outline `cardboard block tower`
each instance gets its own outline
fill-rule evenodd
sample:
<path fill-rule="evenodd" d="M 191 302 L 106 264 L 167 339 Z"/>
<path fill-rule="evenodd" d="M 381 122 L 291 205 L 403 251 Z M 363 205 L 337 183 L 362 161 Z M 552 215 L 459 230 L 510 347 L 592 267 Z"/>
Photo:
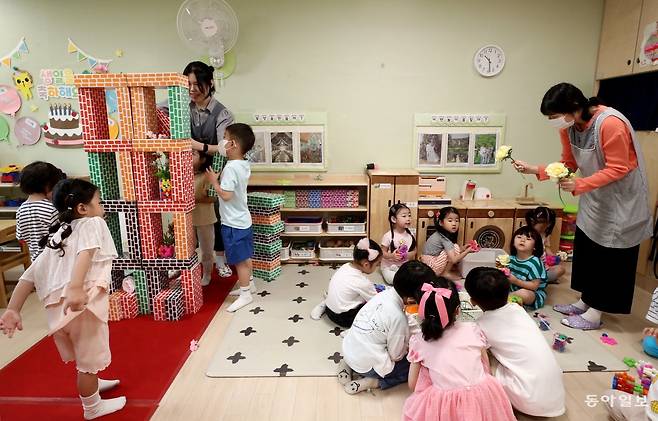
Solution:
<path fill-rule="evenodd" d="M 201 268 L 196 254 L 191 212 L 194 207 L 192 156 L 190 133 L 188 81 L 186 76 L 175 73 L 154 73 L 150 74 L 87 74 L 75 75 L 75 83 L 79 91 L 80 114 L 83 131 L 84 148 L 87 153 L 91 181 L 99 187 L 107 221 L 119 254 L 113 265 L 111 292 L 126 295 L 120 286 L 127 272 L 134 278 L 134 293 L 140 314 L 153 314 L 156 320 L 178 320 L 185 314 L 196 313 L 202 305 Z M 158 132 L 158 117 L 156 111 L 155 88 L 167 90 L 169 106 L 170 139 L 149 139 L 146 132 Z M 152 160 L 155 152 L 167 154 L 171 178 L 171 196 L 162 200 Z M 116 90 L 121 139 L 109 139 L 107 108 L 105 99 L 105 89 Z M 158 249 L 163 241 L 162 214 L 170 214 L 174 225 L 175 253 L 173 258 L 158 258 Z M 120 214 L 124 215 L 127 244 L 127 249 L 123 250 Z M 181 277 L 170 282 L 169 271 L 179 272 Z"/>

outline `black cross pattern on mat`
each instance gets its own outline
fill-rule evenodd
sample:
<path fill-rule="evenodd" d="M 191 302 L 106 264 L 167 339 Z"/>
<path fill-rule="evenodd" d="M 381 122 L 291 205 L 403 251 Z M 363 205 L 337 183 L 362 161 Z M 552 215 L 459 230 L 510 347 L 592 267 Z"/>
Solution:
<path fill-rule="evenodd" d="M 328 267 L 333 270 L 337 270 L 341 265 L 337 263 L 333 263 Z"/>
<path fill-rule="evenodd" d="M 241 355 L 243 354 L 240 352 L 236 352 L 235 354 L 226 358 L 227 360 L 231 360 L 233 364 L 235 364 L 239 362 L 240 360 L 245 359 L 247 358 Z"/>
<path fill-rule="evenodd" d="M 288 368 L 288 364 L 285 364 L 285 363 L 281 365 L 281 367 L 274 369 L 273 372 L 279 373 L 279 376 L 284 377 L 286 376 L 288 372 L 292 372 L 295 370 Z"/>
<path fill-rule="evenodd" d="M 335 327 L 335 328 L 329 331 L 329 333 L 333 333 L 336 336 L 340 336 L 340 335 L 343 330 L 343 329 L 339 327 Z"/>
<path fill-rule="evenodd" d="M 299 288 L 303 288 L 310 285 L 311 284 L 306 284 L 305 282 L 301 282 L 295 285 L 299 287 Z"/>
<path fill-rule="evenodd" d="M 343 356 L 338 352 L 334 352 L 334 354 L 329 356 L 327 359 L 329 360 L 333 360 L 335 364 L 339 364 L 339 363 L 343 358 Z"/>
<path fill-rule="evenodd" d="M 291 317 L 288 318 L 289 321 L 290 319 L 293 323 L 297 323 L 299 321 L 304 319 L 304 318 L 297 314 L 296 314 Z"/>
<path fill-rule="evenodd" d="M 250 310 L 248 310 L 256 315 L 260 312 L 264 312 L 264 308 L 263 310 L 260 306 L 256 307 Z"/>
<path fill-rule="evenodd" d="M 254 333 L 258 332 L 255 330 L 250 326 L 245 329 L 239 332 L 244 334 L 244 336 L 248 336 L 253 333 Z"/>
<path fill-rule="evenodd" d="M 305 269 L 302 270 L 297 272 L 300 274 L 305 275 L 311 272 L 305 270 Z"/>
<path fill-rule="evenodd" d="M 302 267 L 307 266 L 310 264 L 308 263 L 298 263 L 298 265 L 297 263 L 298 267 Z"/>
<path fill-rule="evenodd" d="M 297 343 L 301 342 L 293 337 L 295 336 L 291 336 L 286 339 L 282 341 L 282 343 L 286 343 L 288 346 L 289 347 L 293 346 L 296 342 Z"/>
<path fill-rule="evenodd" d="M 304 301 L 308 301 L 306 299 L 300 296 L 292 300 L 293 301 L 298 302 L 296 303 L 300 304 Z"/>
<path fill-rule="evenodd" d="M 264 297 L 268 295 L 270 295 L 272 294 L 265 290 L 262 291 L 256 294 L 262 297 Z"/>

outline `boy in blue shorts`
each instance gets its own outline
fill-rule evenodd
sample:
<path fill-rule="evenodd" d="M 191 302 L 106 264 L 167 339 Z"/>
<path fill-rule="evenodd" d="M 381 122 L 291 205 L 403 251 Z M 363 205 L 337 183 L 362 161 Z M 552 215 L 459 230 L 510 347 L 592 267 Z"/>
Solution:
<path fill-rule="evenodd" d="M 227 311 L 234 312 L 252 302 L 256 290 L 252 277 L 253 237 L 251 216 L 247 206 L 247 186 L 250 175 L 250 168 L 249 161 L 244 159 L 244 155 L 251 150 L 256 140 L 252 129 L 248 124 L 236 123 L 226 127 L 223 143 L 228 161 L 220 176 L 209 168 L 206 175 L 219 197 L 219 207 L 222 223 L 221 233 L 225 248 L 225 252 L 227 263 L 236 266 L 239 281 L 238 299 L 229 306 Z"/>

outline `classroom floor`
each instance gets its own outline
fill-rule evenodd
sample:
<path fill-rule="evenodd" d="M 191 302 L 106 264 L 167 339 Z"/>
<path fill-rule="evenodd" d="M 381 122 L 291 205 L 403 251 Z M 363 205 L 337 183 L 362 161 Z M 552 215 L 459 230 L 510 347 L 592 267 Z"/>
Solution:
<path fill-rule="evenodd" d="M 225 310 L 225 303 L 215 316 L 199 343 L 199 349 L 192 354 L 180 371 L 161 402 L 152 420 L 181 420 L 185 419 L 227 421 L 270 420 L 274 421 L 295 420 L 356 420 L 371 421 L 400 420 L 402 404 L 410 392 L 403 385 L 386 391 L 365 392 L 355 396 L 347 395 L 333 378 L 294 377 L 286 378 L 209 378 L 205 376 L 206 369 L 232 318 Z M 650 323 L 643 319 L 650 300 L 650 293 L 636 287 L 633 314 L 625 316 L 605 316 L 603 330 L 587 333 L 596 338 L 604 331 L 620 342 L 610 350 L 620 358 L 629 357 L 652 360 L 640 351 L 641 330 Z M 585 404 L 586 395 L 599 395 L 610 385 L 611 373 L 587 373 L 568 373 L 564 375 L 567 410 L 565 415 L 551 419 L 567 421 L 606 420 L 606 413 L 601 403 L 591 409 Z M 0 368 L 5 365 L 41 338 L 46 332 L 44 315 L 33 293 L 24 310 L 24 330 L 11 341 L 0 335 Z M 548 305 L 575 300 L 576 294 L 568 288 L 568 281 L 562 280 L 562 284 L 549 286 Z M 532 420 L 545 419 L 518 414 L 518 420 Z"/>

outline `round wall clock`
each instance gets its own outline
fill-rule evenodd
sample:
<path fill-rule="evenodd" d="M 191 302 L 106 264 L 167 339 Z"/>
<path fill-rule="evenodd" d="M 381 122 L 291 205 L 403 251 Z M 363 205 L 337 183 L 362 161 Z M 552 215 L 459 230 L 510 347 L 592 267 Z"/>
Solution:
<path fill-rule="evenodd" d="M 502 48 L 493 44 L 482 46 L 477 52 L 474 57 L 474 65 L 477 72 L 484 77 L 491 77 L 497 75 L 502 71 L 505 64 L 505 54 Z"/>

